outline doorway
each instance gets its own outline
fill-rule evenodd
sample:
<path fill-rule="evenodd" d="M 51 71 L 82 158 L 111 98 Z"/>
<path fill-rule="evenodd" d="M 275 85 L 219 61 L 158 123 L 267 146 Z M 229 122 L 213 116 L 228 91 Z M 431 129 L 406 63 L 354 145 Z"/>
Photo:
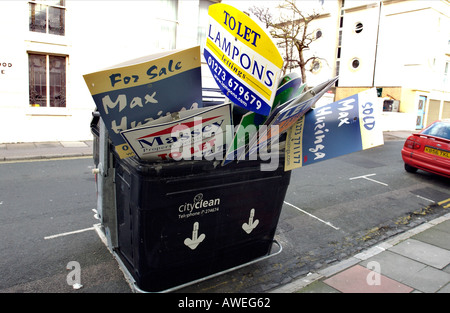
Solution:
<path fill-rule="evenodd" d="M 424 121 L 426 106 L 427 97 L 425 96 L 419 96 L 418 106 L 416 124 L 416 130 L 423 129 L 424 125 Z"/>

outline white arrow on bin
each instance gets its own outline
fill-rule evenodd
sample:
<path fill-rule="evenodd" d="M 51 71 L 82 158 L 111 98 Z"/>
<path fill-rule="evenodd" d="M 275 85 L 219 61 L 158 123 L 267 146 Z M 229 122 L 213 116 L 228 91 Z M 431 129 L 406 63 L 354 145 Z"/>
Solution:
<path fill-rule="evenodd" d="M 205 234 L 200 234 L 202 235 L 198 236 L 199 223 L 197 222 L 195 222 L 193 226 L 192 238 L 187 238 L 184 240 L 184 244 L 193 250 L 196 249 L 199 244 L 204 240 L 206 236 Z"/>
<path fill-rule="evenodd" d="M 243 230 L 248 234 L 249 234 L 253 231 L 252 230 L 256 228 L 259 223 L 259 221 L 258 219 L 254 220 L 255 210 L 256 209 L 251 209 L 248 223 L 244 223 L 242 226 Z"/>

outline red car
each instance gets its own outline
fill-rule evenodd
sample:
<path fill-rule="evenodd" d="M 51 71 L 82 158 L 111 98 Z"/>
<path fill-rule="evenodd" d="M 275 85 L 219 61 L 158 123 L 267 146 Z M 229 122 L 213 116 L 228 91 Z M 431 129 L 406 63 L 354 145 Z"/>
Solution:
<path fill-rule="evenodd" d="M 419 169 L 446 177 L 450 178 L 450 120 L 444 120 L 440 121 L 437 121 L 432 124 L 418 133 L 408 137 L 401 152 L 402 154 L 402 158 L 405 164 L 405 169 L 407 172 L 414 173 Z"/>

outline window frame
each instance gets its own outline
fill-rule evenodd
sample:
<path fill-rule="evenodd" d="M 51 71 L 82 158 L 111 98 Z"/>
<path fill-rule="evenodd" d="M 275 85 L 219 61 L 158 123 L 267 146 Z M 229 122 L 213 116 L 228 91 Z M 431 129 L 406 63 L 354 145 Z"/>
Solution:
<path fill-rule="evenodd" d="M 55 54 L 29 51 L 27 52 L 28 58 L 28 90 L 29 88 L 28 97 L 28 107 L 32 108 L 57 110 L 66 109 L 67 107 L 67 94 L 68 60 L 69 56 L 67 55 Z M 32 85 L 31 72 L 31 55 L 44 56 L 45 58 L 45 106 L 38 103 L 32 103 L 32 96 L 31 94 L 34 89 L 34 85 Z M 51 76 L 51 57 L 59 57 L 64 58 L 63 69 L 64 67 L 64 75 L 61 86 L 56 85 L 51 82 L 55 80 Z M 63 99 L 63 105 L 57 106 L 52 105 L 52 100 L 51 96 L 52 90 L 57 87 L 61 87 L 63 91 L 59 94 Z"/>
<path fill-rule="evenodd" d="M 207 36 L 209 15 L 208 14 L 209 6 L 213 5 L 218 3 L 217 0 L 199 0 L 198 20 L 197 31 L 197 44 L 201 46 L 201 53 L 203 54 L 204 49 L 206 44 L 206 38 Z"/>
<path fill-rule="evenodd" d="M 53 35 L 58 36 L 66 36 L 66 4 L 65 0 L 61 0 L 57 2 L 62 2 L 63 5 L 57 4 L 51 4 L 56 1 L 36 0 L 29 0 L 28 3 L 28 8 L 29 12 L 28 21 L 29 24 L 28 29 L 30 32 L 37 33 Z M 31 24 L 32 16 L 32 5 L 39 6 L 37 5 L 44 6 L 45 10 L 45 31 L 41 31 L 32 29 L 32 22 Z M 52 32 L 50 20 L 50 8 L 55 8 L 62 11 L 64 13 L 61 18 L 58 19 L 60 26 L 62 23 L 62 31 L 58 33 L 59 32 Z"/>
<path fill-rule="evenodd" d="M 177 45 L 177 41 L 179 20 L 179 0 L 158 0 L 158 3 L 161 7 L 164 17 L 157 17 L 156 19 L 158 22 L 157 28 L 160 36 L 156 42 L 158 49 L 165 50 L 171 50 L 176 49 Z M 161 37 L 165 39 L 161 41 Z M 161 34 L 167 34 L 165 36 Z"/>

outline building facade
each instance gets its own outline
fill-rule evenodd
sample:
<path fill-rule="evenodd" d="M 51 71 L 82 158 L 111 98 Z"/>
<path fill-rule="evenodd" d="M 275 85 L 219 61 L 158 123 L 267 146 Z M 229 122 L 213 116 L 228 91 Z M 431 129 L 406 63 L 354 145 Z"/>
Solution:
<path fill-rule="evenodd" d="M 135 58 L 166 50 L 185 48 L 205 44 L 208 6 L 220 0 L 154 0 L 150 1 L 58 0 L 0 0 L 2 40 L 0 52 L 0 143 L 88 140 L 92 138 L 89 125 L 95 106 L 83 79 L 83 75 Z M 383 130 L 412 130 L 422 128 L 437 119 L 450 118 L 450 2 L 446 0 L 330 0 L 298 2 L 300 9 L 306 2 L 308 11 L 312 7 L 321 12 L 321 16 L 310 24 L 309 30 L 317 36 L 304 57 L 315 55 L 321 58 L 311 65 L 307 78 L 308 85 L 313 86 L 339 74 L 339 79 L 330 101 L 341 99 L 366 89 L 376 87 L 387 108 L 383 115 Z M 251 5 L 266 6 L 269 2 L 223 0 L 244 11 Z M 205 65 L 202 70 L 203 86 L 216 87 L 208 69 Z M 270 1 L 271 7 L 275 7 L 278 0 Z"/>
<path fill-rule="evenodd" d="M 216 1 L 198 0 L 109 1 L 41 0 L 34 1 L 18 0 L 0 1 L 2 39 L 0 54 L 0 143 L 90 140 L 92 136 L 89 125 L 95 105 L 83 79 L 83 75 L 131 59 L 166 50 L 185 48 L 203 44 L 206 35 L 207 15 L 208 6 Z M 206 70 L 205 83 L 210 79 Z"/>
<path fill-rule="evenodd" d="M 325 31 L 321 31 L 322 37 L 312 44 L 311 52 L 321 56 L 325 50 L 325 61 L 321 61 L 316 71 L 309 73 L 308 80 L 323 80 L 330 76 L 330 71 L 340 76 L 335 90 L 335 101 L 376 86 L 380 98 L 384 99 L 383 130 L 410 130 L 421 129 L 436 120 L 450 117 L 450 2 L 437 0 L 428 1 L 412 0 L 365 0 L 361 1 L 341 0 L 330 4 L 324 3 L 322 17 L 316 20 L 314 27 L 321 30 L 326 27 L 331 33 L 327 42 L 334 48 L 327 49 L 323 46 L 326 38 Z M 331 49 L 335 53 L 333 57 L 329 56 Z M 318 44 L 322 45 L 319 49 L 315 48 Z M 337 41 L 333 42 L 334 37 Z"/>

